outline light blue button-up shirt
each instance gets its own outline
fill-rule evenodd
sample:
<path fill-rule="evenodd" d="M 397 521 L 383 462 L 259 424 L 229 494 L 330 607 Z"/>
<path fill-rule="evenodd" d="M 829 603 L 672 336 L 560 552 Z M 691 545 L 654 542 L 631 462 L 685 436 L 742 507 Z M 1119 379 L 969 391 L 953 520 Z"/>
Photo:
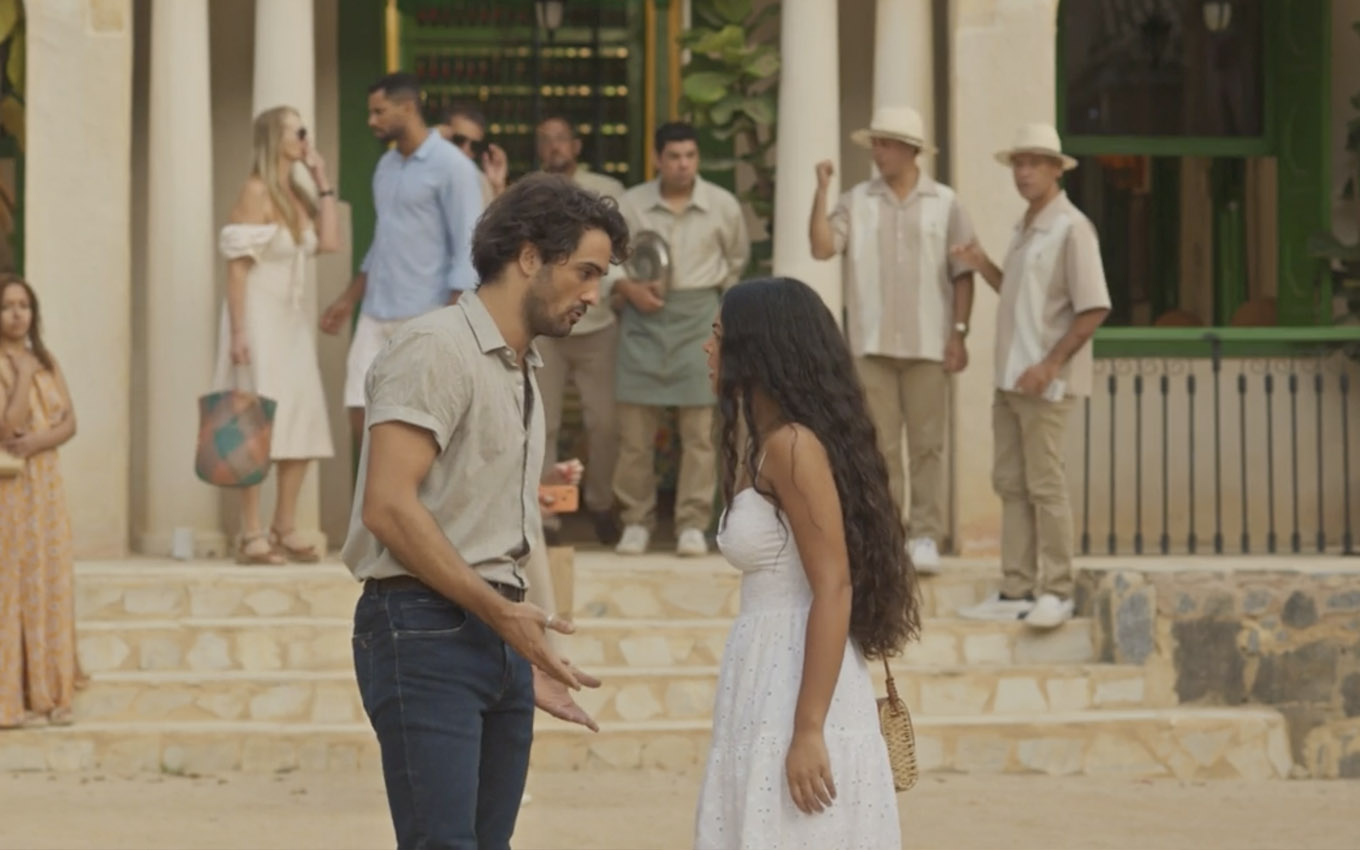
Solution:
<path fill-rule="evenodd" d="M 373 241 L 360 267 L 367 277 L 361 312 L 378 320 L 409 319 L 447 304 L 452 292 L 474 290 L 478 279 L 471 261 L 472 233 L 482 210 L 482 195 L 475 164 L 432 129 L 424 142 L 407 158 L 393 147 L 379 159 L 372 184 L 377 219 Z"/>

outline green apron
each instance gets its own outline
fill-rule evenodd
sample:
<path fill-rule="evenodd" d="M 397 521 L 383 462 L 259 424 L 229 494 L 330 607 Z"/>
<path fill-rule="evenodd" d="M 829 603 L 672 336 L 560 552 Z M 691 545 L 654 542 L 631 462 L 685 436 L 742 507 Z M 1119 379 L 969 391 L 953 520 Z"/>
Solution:
<path fill-rule="evenodd" d="M 620 317 L 620 333 L 616 374 L 616 394 L 618 403 L 655 406 L 711 406 L 716 402 L 708 376 L 707 359 L 703 347 L 718 313 L 721 296 L 718 287 L 696 290 L 667 291 L 663 309 L 645 315 L 626 303 Z"/>

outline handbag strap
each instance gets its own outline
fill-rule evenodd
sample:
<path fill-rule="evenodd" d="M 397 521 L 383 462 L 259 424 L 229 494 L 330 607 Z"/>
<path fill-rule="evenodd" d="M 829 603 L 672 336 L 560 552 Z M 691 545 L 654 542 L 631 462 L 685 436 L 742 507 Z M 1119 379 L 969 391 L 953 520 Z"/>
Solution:
<path fill-rule="evenodd" d="M 254 384 L 251 370 L 248 364 L 234 364 L 232 368 L 232 388 L 239 391 L 254 392 Z"/>
<path fill-rule="evenodd" d="M 901 702 L 895 685 L 895 681 L 890 668 L 887 656 L 883 655 L 882 660 L 886 676 L 886 685 L 888 697 L 892 703 Z"/>

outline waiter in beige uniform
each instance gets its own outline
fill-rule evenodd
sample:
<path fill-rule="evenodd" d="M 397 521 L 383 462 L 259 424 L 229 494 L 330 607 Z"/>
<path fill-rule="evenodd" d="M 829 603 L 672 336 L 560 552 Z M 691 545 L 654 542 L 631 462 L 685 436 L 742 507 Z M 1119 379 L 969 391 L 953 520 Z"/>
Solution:
<path fill-rule="evenodd" d="M 950 256 L 949 247 L 974 241 L 973 229 L 953 190 L 920 171 L 917 156 L 936 152 L 924 139 L 923 120 L 915 110 L 905 107 L 878 108 L 869 127 L 851 135 L 856 144 L 870 149 L 880 175 L 845 192 L 829 218 L 825 211 L 832 166 L 829 160 L 817 165 L 818 184 L 810 221 L 812 256 L 824 260 L 846 251 L 849 259 L 845 293 L 848 337 L 889 472 L 891 491 L 900 511 L 904 505 L 905 487 L 901 441 L 905 425 L 911 486 L 908 551 L 918 571 L 928 573 L 939 571 L 939 543 L 944 531 L 944 442 L 948 408 L 949 375 L 967 366 L 966 338 L 973 299 L 973 275 L 962 261 Z"/>
<path fill-rule="evenodd" d="M 596 536 L 602 544 L 612 545 L 618 541 L 618 528 L 613 512 L 612 478 L 618 451 L 618 430 L 614 388 L 619 326 L 609 303 L 613 280 L 619 269 L 615 265 L 601 283 L 600 304 L 592 306 L 567 338 L 539 338 L 537 345 L 542 362 L 538 375 L 546 422 L 546 444 L 543 474 L 546 481 L 555 475 L 565 387 L 570 378 L 580 395 L 587 443 L 587 462 L 582 499 L 594 522 Z M 599 195 L 619 200 L 625 192 L 623 185 L 612 177 L 592 172 L 578 162 L 582 144 L 569 120 L 555 115 L 542 121 L 536 129 L 537 154 L 543 171 L 568 177 L 576 184 Z M 544 529 L 552 545 L 560 529 L 560 518 L 554 514 L 544 515 Z"/>
<path fill-rule="evenodd" d="M 669 123 L 657 128 L 655 140 L 659 178 L 628 190 L 620 207 L 634 239 L 645 230 L 659 234 L 668 244 L 671 263 L 668 280 L 649 282 L 619 279 L 613 287 L 613 303 L 620 312 L 620 337 L 616 377 L 621 442 L 613 486 L 625 526 L 616 550 L 619 554 L 639 555 L 648 549 L 656 507 L 655 438 L 664 408 L 677 406 L 682 454 L 676 498 L 677 555 L 700 556 L 708 553 L 705 531 L 710 524 L 717 477 L 717 462 L 712 436 L 714 399 L 702 346 L 717 315 L 722 292 L 737 283 L 749 259 L 750 244 L 740 204 L 731 193 L 698 177 L 699 157 L 696 132 L 686 123 Z"/>
<path fill-rule="evenodd" d="M 959 613 L 978 619 L 1023 619 L 1030 627 L 1055 628 L 1072 617 L 1074 531 L 1062 450 L 1071 411 L 1076 399 L 1091 394 L 1093 365 L 1091 337 L 1108 314 L 1111 304 L 1095 229 L 1087 217 L 1071 203 L 1059 184 L 1062 174 L 1076 166 L 1076 160 L 1062 153 L 1057 131 L 1045 123 L 1020 127 L 1013 145 L 996 157 L 1012 169 L 1015 185 L 1029 207 L 1016 226 L 1002 270 L 990 261 L 976 242 L 956 247 L 955 252 L 1000 293 L 995 344 L 996 390 L 992 407 L 995 451 L 993 483 L 1003 502 L 1002 533 L 1003 584 L 1000 593 Z"/>

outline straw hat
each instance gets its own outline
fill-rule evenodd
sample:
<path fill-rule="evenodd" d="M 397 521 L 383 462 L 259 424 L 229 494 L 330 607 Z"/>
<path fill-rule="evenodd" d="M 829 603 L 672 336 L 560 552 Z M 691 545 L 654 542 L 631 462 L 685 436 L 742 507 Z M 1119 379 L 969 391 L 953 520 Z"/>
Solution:
<path fill-rule="evenodd" d="M 1052 157 L 1061 160 L 1064 171 L 1076 168 L 1078 163 L 1074 158 L 1063 153 L 1058 133 L 1052 125 L 1041 123 L 1029 123 L 1020 127 L 1010 148 L 995 153 L 997 161 L 1009 167 L 1015 154 L 1026 153 Z"/>
<path fill-rule="evenodd" d="M 924 154 L 936 154 L 936 148 L 925 141 L 923 120 L 917 111 L 908 107 L 881 107 L 876 109 L 869 127 L 855 131 L 850 137 L 853 142 L 861 147 L 870 148 L 875 137 L 900 141 L 917 148 Z"/>

